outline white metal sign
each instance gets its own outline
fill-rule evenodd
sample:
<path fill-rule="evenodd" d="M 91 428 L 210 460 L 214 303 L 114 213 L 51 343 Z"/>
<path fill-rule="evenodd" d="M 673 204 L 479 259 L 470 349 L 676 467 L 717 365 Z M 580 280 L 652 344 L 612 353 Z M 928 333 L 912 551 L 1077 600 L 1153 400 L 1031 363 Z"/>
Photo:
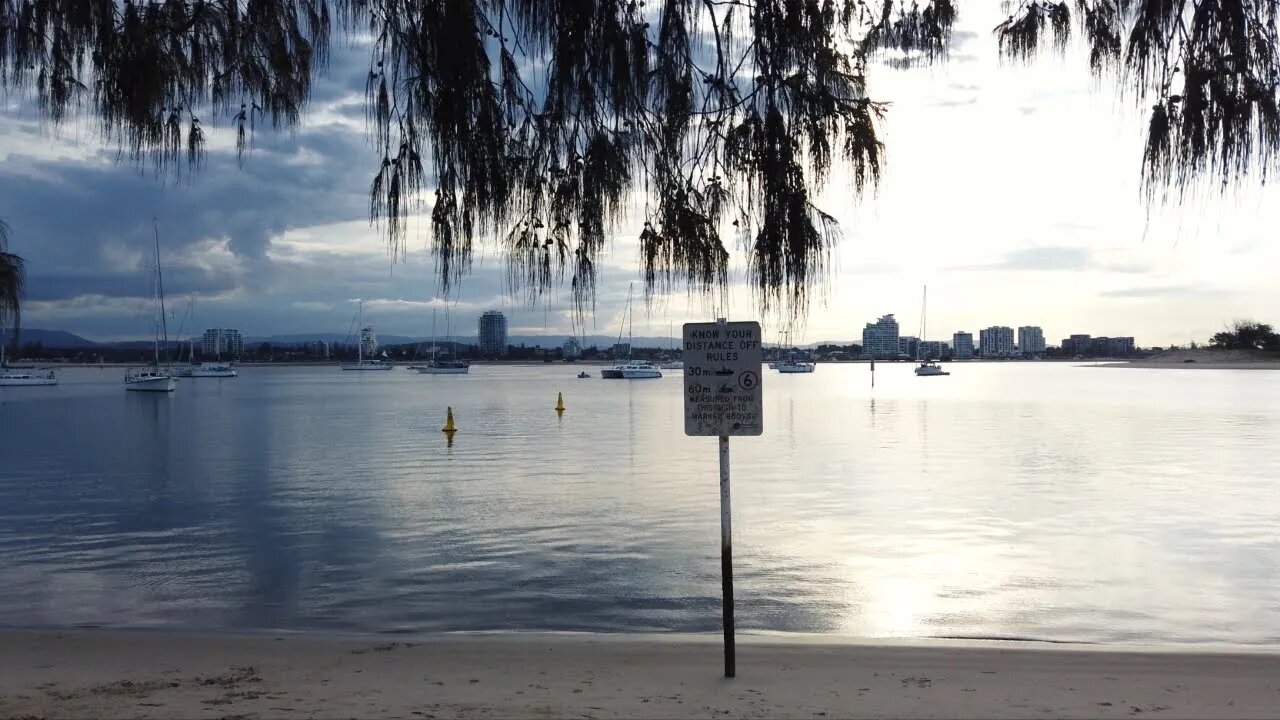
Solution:
<path fill-rule="evenodd" d="M 685 410 L 685 434 L 692 436 L 757 436 L 763 433 L 763 417 L 761 381 L 762 354 L 761 331 L 759 322 L 736 322 L 688 323 L 683 326 L 683 347 Z"/>

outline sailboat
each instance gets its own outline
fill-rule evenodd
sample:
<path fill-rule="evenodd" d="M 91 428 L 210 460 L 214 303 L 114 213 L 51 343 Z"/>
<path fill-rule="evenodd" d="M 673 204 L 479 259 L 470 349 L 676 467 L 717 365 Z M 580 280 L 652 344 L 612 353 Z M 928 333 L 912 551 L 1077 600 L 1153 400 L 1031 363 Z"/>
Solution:
<path fill-rule="evenodd" d="M 427 363 L 416 368 L 418 373 L 435 375 L 446 374 L 452 375 L 469 373 L 469 364 L 460 360 L 444 360 L 437 358 L 436 329 L 436 313 L 433 308 L 431 359 Z"/>
<path fill-rule="evenodd" d="M 609 368 L 601 369 L 601 379 L 653 379 L 663 377 L 660 369 L 655 365 L 646 361 L 635 361 L 630 358 L 633 337 L 631 325 L 631 303 L 632 293 L 630 287 L 624 315 L 628 333 L 628 358 L 625 363 Z M 621 329 L 620 327 L 619 344 L 621 341 Z"/>
<path fill-rule="evenodd" d="M 950 374 L 931 358 L 923 353 L 927 329 L 926 319 L 927 315 L 927 285 L 923 290 L 920 338 L 917 353 L 917 359 L 921 362 L 914 371 L 917 376 L 945 376 Z"/>
<path fill-rule="evenodd" d="M 154 354 L 153 365 L 147 369 L 127 371 L 124 380 L 126 391 L 151 392 L 172 392 L 176 390 L 176 379 L 160 368 L 160 337 L 163 328 L 166 345 L 168 341 L 163 298 L 163 289 L 158 234 L 158 229 L 155 229 L 155 273 L 153 279 L 153 301 L 155 313 L 153 346 Z"/>
<path fill-rule="evenodd" d="M 364 358 L 364 331 L 362 311 L 363 301 L 359 300 L 356 322 L 358 333 L 358 356 L 357 363 L 353 364 L 348 363 L 340 366 L 342 371 L 358 371 L 391 370 L 393 366 L 383 360 L 374 358 L 368 359 Z"/>
<path fill-rule="evenodd" d="M 793 352 L 789 352 L 785 359 L 781 359 L 771 364 L 772 369 L 784 374 L 811 373 L 815 371 L 816 363 L 806 361 L 799 355 Z M 785 344 L 789 349 L 790 345 L 790 331 L 787 331 Z"/>

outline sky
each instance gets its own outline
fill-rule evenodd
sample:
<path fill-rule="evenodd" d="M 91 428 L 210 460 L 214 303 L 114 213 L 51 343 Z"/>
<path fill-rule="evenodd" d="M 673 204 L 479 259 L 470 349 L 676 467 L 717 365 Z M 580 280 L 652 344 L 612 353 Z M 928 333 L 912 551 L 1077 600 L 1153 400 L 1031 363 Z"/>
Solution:
<path fill-rule="evenodd" d="M 1211 182 L 1184 202 L 1149 205 L 1138 188 L 1144 117 L 1108 83 L 1093 79 L 1078 48 L 1025 67 L 1000 61 L 990 29 L 1003 18 L 994 3 L 965 3 L 949 61 L 928 68 L 874 67 L 870 93 L 892 104 L 882 130 L 889 161 L 877 192 L 858 200 L 839 172 L 817 203 L 840 221 L 843 233 L 832 272 L 805 318 L 790 328 L 793 343 L 860 339 L 862 327 L 884 313 L 896 313 L 904 334 L 920 335 L 922 289 L 928 285 L 927 338 L 941 339 L 995 325 L 1041 325 L 1050 345 L 1073 333 L 1134 336 L 1140 346 L 1201 343 L 1231 320 L 1247 317 L 1278 324 L 1280 241 L 1271 230 L 1280 218 L 1280 189 L 1250 183 L 1224 191 Z M 534 306 L 506 294 L 502 259 L 486 251 L 455 295 L 440 298 L 423 229 L 410 237 L 404 257 L 391 255 L 382 231 L 368 223 L 367 188 L 376 164 L 364 123 L 365 50 L 336 48 L 328 75 L 317 84 L 310 111 L 296 132 L 258 132 L 252 156 L 238 165 L 228 122 L 204 121 L 212 136 L 205 170 L 184 182 L 165 181 L 118 159 L 115 147 L 102 143 L 89 120 L 44 128 L 24 97 L 0 97 L 0 214 L 12 226 L 12 250 L 28 259 L 23 326 L 65 330 L 96 340 L 149 338 L 153 220 L 161 238 L 167 297 L 175 321 L 194 302 L 189 328 L 236 327 L 249 336 L 347 331 L 355 312 L 354 298 L 364 298 L 365 316 L 384 334 L 427 336 L 436 310 L 440 334 L 472 335 L 480 312 L 494 308 L 508 313 L 511 334 L 568 335 L 572 329 L 568 287 Z M 642 287 L 635 234 L 642 220 L 632 217 L 603 262 L 596 309 L 584 332 L 616 335 L 631 284 Z M 671 325 L 712 319 L 716 309 L 681 293 L 633 308 L 635 335 L 666 335 Z M 741 255 L 731 264 L 730 320 L 761 319 L 770 338 L 787 329 L 777 317 L 761 318 L 743 280 Z"/>

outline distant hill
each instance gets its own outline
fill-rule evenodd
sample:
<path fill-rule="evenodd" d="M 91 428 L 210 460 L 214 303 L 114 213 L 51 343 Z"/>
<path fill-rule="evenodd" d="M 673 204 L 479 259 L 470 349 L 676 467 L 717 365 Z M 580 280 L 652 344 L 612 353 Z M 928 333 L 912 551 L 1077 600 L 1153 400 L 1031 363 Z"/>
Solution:
<path fill-rule="evenodd" d="M 47 348 L 64 349 L 76 349 L 98 347 L 98 343 L 68 332 L 57 330 L 47 330 L 35 328 L 21 328 L 19 341 L 23 344 L 40 344 Z M 11 331 L 5 331 L 4 342 L 12 342 Z"/>

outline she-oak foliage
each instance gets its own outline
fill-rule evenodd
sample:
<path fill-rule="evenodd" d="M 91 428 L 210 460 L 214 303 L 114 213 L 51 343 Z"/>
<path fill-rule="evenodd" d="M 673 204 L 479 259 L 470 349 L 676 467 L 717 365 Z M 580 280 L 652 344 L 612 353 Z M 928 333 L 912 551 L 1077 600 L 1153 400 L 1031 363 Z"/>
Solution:
<path fill-rule="evenodd" d="M 957 10 L 951 0 L 225 0 L 0 0 L 0 88 L 33 91 L 44 117 L 53 122 L 84 112 L 134 160 L 176 172 L 201 166 L 205 140 L 201 116 L 233 121 L 242 153 L 259 122 L 280 130 L 295 126 L 305 111 L 314 77 L 324 70 L 331 38 L 338 35 L 370 41 L 367 114 L 377 153 L 370 188 L 370 220 L 384 223 L 393 247 L 402 247 L 407 217 L 429 208 L 438 270 L 446 290 L 467 274 L 476 242 L 493 237 L 507 257 L 511 288 L 532 298 L 567 280 L 579 310 L 593 304 L 598 260 L 638 196 L 642 268 L 649 294 L 681 287 L 703 295 L 724 292 L 730 251 L 725 236 L 746 254 L 749 279 L 762 310 L 801 314 L 825 270 L 838 228 L 812 201 L 837 164 L 846 167 L 857 197 L 878 183 L 885 154 L 876 129 L 887 108 L 868 94 L 868 69 L 885 52 L 928 61 L 945 58 Z M 993 30 L 1005 58 L 1028 61 L 1045 46 L 1064 48 L 1074 31 L 1087 42 L 1092 71 L 1112 77 L 1151 113 L 1143 163 L 1144 188 L 1151 194 L 1179 191 L 1208 176 L 1229 184 L 1253 169 L 1266 175 L 1280 140 L 1277 94 L 1276 0 L 1078 0 L 1008 3 L 1009 18 Z"/>

